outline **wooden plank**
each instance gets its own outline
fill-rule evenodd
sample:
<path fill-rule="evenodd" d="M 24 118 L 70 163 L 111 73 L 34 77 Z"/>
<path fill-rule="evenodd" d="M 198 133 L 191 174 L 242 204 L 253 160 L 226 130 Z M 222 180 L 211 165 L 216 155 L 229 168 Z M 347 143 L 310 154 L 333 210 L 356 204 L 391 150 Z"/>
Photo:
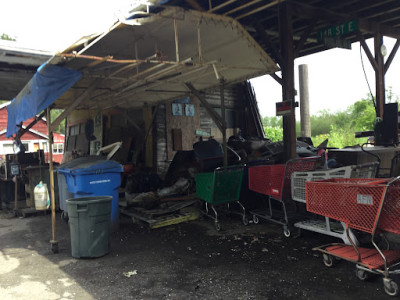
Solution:
<path fill-rule="evenodd" d="M 150 218 L 137 212 L 129 210 L 121 210 L 121 213 L 125 215 L 130 216 L 134 222 L 140 221 L 144 223 L 151 229 L 153 229 L 167 226 L 180 223 L 198 219 L 200 214 L 198 210 L 194 208 L 188 209 L 184 211 L 154 218 Z"/>
<path fill-rule="evenodd" d="M 182 145 L 182 129 L 178 129 L 174 128 L 176 129 L 172 129 L 172 137 L 173 151 L 178 151 L 183 150 Z"/>

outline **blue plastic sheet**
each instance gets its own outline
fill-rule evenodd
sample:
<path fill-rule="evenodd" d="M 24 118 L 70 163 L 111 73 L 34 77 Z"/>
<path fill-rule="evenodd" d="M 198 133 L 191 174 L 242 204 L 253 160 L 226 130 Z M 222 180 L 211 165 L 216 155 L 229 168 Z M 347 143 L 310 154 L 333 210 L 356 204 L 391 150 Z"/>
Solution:
<path fill-rule="evenodd" d="M 18 131 L 17 125 L 41 112 L 49 106 L 79 80 L 82 76 L 81 72 L 63 67 L 45 63 L 40 66 L 31 80 L 11 103 L 7 107 L 8 117 L 6 137 L 10 137 Z"/>

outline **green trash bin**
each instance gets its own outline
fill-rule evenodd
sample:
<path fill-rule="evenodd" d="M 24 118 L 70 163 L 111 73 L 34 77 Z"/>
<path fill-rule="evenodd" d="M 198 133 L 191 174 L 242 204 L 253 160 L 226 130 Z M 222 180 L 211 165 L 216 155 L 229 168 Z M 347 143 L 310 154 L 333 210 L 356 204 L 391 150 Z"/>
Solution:
<path fill-rule="evenodd" d="M 83 197 L 66 200 L 67 204 L 69 220 L 72 256 L 76 258 L 91 258 L 103 256 L 109 253 L 110 245 L 109 240 L 110 236 L 112 196 L 95 196 L 91 197 Z"/>

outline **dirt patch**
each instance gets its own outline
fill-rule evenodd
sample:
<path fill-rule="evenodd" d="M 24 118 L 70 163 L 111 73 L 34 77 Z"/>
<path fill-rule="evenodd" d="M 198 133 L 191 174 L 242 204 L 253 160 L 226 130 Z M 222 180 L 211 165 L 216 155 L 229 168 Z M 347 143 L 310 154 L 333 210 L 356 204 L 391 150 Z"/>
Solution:
<path fill-rule="evenodd" d="M 57 237 L 61 253 L 53 254 L 50 247 L 51 229 L 51 219 L 49 215 L 23 219 L 11 217 L 3 212 L 0 216 L 0 294 L 5 295 L 2 299 L 32 299 L 35 290 L 42 295 L 41 299 L 341 299 L 391 299 L 382 291 L 382 279 L 378 277 L 369 282 L 362 282 L 355 278 L 355 266 L 344 261 L 334 268 L 325 268 L 319 254 L 311 250 L 314 246 L 336 241 L 332 238 L 306 231 L 300 238 L 285 238 L 282 233 L 282 227 L 265 222 L 243 226 L 238 218 L 225 218 L 220 222 L 225 230 L 216 233 L 212 221 L 207 219 L 151 230 L 133 223 L 130 218 L 121 216 L 119 231 L 111 235 L 111 252 L 104 257 L 93 259 L 73 259 L 71 255 L 69 228 L 57 214 Z"/>

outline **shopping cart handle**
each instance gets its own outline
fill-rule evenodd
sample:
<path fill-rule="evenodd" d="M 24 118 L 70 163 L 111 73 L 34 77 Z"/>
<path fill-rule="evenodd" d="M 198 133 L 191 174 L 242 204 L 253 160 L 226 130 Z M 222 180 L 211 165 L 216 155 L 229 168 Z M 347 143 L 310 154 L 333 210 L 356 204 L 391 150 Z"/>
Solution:
<path fill-rule="evenodd" d="M 387 184 L 388 186 L 400 179 L 400 176 L 398 176 L 390 180 Z"/>

